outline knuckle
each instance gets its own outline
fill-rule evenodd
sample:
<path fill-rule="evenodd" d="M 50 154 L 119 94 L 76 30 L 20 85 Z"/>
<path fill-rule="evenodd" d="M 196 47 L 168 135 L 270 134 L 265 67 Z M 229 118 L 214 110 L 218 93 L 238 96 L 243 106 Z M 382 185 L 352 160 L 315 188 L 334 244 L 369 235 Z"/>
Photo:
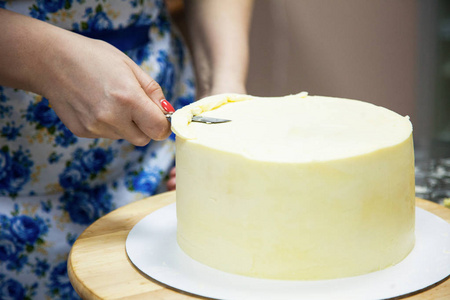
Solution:
<path fill-rule="evenodd" d="M 94 128 L 98 127 L 99 124 L 108 124 L 112 123 L 113 119 L 114 119 L 111 113 L 107 111 L 100 110 L 95 112 L 94 113 L 94 121 L 91 123 L 90 124 L 92 128 Z"/>
<path fill-rule="evenodd" d="M 136 85 L 132 82 L 127 82 L 127 80 L 125 80 L 120 84 L 122 85 L 109 89 L 106 93 L 106 98 L 113 102 L 117 102 L 120 105 L 126 106 L 127 105 L 132 104 L 136 95 L 133 95 L 132 91 L 136 90 Z"/>
<path fill-rule="evenodd" d="M 146 86 L 145 89 L 146 92 L 151 94 L 152 93 L 156 91 L 161 90 L 161 88 L 159 84 L 154 80 L 153 79 L 149 81 Z"/>
<path fill-rule="evenodd" d="M 81 121 L 77 129 L 80 137 L 86 137 L 90 138 L 103 136 L 102 135 L 103 121 L 100 121 L 105 117 L 97 112 L 93 112 L 92 115 L 85 119 Z"/>
<path fill-rule="evenodd" d="M 116 91 L 112 91 L 110 94 L 111 98 L 113 98 L 120 106 L 124 106 L 125 107 L 130 105 L 133 104 L 133 99 L 134 99 L 133 95 L 130 95 L 130 93 L 126 91 L 122 90 L 118 90 Z"/>
<path fill-rule="evenodd" d="M 116 98 L 119 104 L 122 108 L 133 107 L 135 106 L 136 99 L 136 95 L 131 95 L 128 93 L 123 93 L 117 96 L 119 97 Z"/>

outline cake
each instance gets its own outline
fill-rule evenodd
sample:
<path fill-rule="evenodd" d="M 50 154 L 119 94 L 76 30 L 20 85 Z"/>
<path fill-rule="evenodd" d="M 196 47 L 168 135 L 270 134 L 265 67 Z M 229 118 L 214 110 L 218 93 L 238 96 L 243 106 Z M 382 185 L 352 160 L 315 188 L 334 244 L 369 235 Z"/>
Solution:
<path fill-rule="evenodd" d="M 180 248 L 191 258 L 216 269 L 230 273 L 260 278 L 290 280 L 321 280 L 360 275 L 380 270 L 398 263 L 408 255 L 414 246 L 415 204 L 414 179 L 414 158 L 411 123 L 409 119 L 385 108 L 361 101 L 329 97 L 311 96 L 304 92 L 284 97 L 256 97 L 247 95 L 225 94 L 204 98 L 177 111 L 172 117 L 172 129 L 176 135 L 177 190 L 176 195 L 177 225 L 177 241 Z M 228 123 L 210 124 L 190 122 L 193 115 L 230 119 Z"/>

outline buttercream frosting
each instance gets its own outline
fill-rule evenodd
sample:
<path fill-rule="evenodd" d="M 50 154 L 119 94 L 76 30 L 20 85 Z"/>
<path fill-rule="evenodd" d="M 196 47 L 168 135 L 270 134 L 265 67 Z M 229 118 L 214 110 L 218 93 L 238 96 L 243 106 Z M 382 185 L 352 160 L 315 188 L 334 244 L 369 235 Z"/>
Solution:
<path fill-rule="evenodd" d="M 263 278 L 304 280 L 325 279 L 359 275 L 383 269 L 399 262 L 409 253 L 414 245 L 414 157 L 412 139 L 412 126 L 409 119 L 387 109 L 361 101 L 301 94 L 269 98 L 229 94 L 208 97 L 177 111 L 172 117 L 172 128 L 177 136 L 177 240 L 182 250 L 198 261 L 227 272 Z M 200 115 L 229 119 L 229 123 L 205 124 L 190 122 L 192 115 Z"/>

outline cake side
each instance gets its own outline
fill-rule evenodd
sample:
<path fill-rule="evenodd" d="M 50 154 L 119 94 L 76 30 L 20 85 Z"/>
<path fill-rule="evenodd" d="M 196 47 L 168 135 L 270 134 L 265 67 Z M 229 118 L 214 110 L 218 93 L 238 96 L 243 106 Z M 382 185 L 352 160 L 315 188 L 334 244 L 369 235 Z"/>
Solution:
<path fill-rule="evenodd" d="M 358 275 L 383 269 L 399 262 L 410 252 L 414 245 L 414 159 L 411 129 L 407 137 L 398 134 L 396 143 L 370 151 L 337 159 L 312 159 L 296 161 L 263 160 L 231 151 L 216 149 L 207 143 L 200 143 L 195 139 L 177 136 L 177 239 L 181 249 L 193 258 L 212 267 L 232 273 L 263 278 L 307 280 L 326 279 Z"/>
<path fill-rule="evenodd" d="M 414 244 L 414 182 L 411 147 L 412 138 L 397 146 L 373 153 L 369 156 L 326 163 L 319 163 L 298 165 L 260 164 L 253 160 L 243 161 L 235 155 L 221 153 L 220 159 L 206 148 L 196 145 L 186 151 L 182 141 L 176 146 L 183 150 L 177 158 L 177 193 L 178 243 L 183 250 L 194 259 L 211 266 L 229 272 L 256 277 L 280 279 L 324 279 L 358 275 L 386 268 L 401 261 L 411 250 Z M 216 162 L 203 167 L 201 162 L 211 160 Z"/>

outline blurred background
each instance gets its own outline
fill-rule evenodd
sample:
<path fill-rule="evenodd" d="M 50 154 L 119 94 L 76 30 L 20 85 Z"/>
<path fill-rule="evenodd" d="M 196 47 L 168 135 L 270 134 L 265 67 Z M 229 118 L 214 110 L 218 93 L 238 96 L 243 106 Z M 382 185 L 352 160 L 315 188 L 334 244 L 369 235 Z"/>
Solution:
<path fill-rule="evenodd" d="M 281 96 L 306 91 L 313 95 L 317 95 L 358 99 L 386 107 L 402 115 L 409 115 L 413 124 L 416 162 L 416 196 L 450 206 L 450 0 L 385 0 L 371 1 L 349 0 L 344 1 L 322 0 L 255 0 L 250 39 L 251 49 L 248 82 L 248 93 L 257 96 Z M 174 12 L 181 7 L 182 1 L 170 1 Z"/>
<path fill-rule="evenodd" d="M 248 88 L 249 94 L 264 96 L 278 96 L 307 91 L 311 94 L 362 100 L 386 107 L 402 115 L 409 115 L 414 127 L 416 166 L 416 195 L 442 204 L 447 197 L 450 202 L 450 0 L 388 0 L 370 1 L 350 0 L 342 1 L 320 0 L 255 0 L 251 37 L 251 49 Z"/>

